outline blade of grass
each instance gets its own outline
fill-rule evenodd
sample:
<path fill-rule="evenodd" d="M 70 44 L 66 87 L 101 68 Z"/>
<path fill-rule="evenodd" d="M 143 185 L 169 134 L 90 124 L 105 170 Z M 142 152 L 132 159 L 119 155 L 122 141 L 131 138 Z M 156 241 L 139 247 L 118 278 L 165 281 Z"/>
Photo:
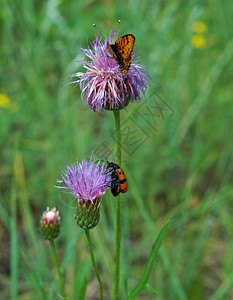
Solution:
<path fill-rule="evenodd" d="M 2 223 L 3 223 L 6 228 L 8 228 L 9 219 L 9 215 L 7 211 L 3 206 L 1 203 L 1 202 L 4 203 L 4 199 L 0 193 L 0 219 Z"/>
<path fill-rule="evenodd" d="M 63 273 L 64 273 L 68 265 L 71 262 L 72 258 L 73 254 L 74 256 L 75 251 L 74 251 L 78 241 L 82 233 L 82 230 L 80 229 L 78 229 L 74 234 L 69 242 L 68 247 L 67 245 L 67 250 L 61 265 L 61 269 Z"/>
<path fill-rule="evenodd" d="M 225 280 L 215 292 L 211 298 L 211 300 L 214 300 L 225 299 L 225 296 L 227 300 L 227 293 L 231 290 L 233 282 L 233 272 L 230 273 Z"/>
<path fill-rule="evenodd" d="M 190 261 L 189 266 L 186 272 L 184 283 L 184 286 L 186 290 L 187 291 L 192 283 L 192 280 L 196 270 L 196 268 L 202 256 L 205 249 L 204 246 L 205 244 L 210 231 L 211 225 L 214 222 L 213 217 L 214 216 L 210 216 L 207 220 L 203 226 L 203 230 L 199 238 L 196 243 L 196 246 L 192 255 L 190 255 Z"/>
<path fill-rule="evenodd" d="M 18 237 L 16 219 L 16 192 L 13 187 L 11 194 L 10 211 L 11 209 L 10 228 L 10 260 L 11 280 L 11 298 L 12 300 L 16 300 L 18 297 L 18 288 L 17 284 L 18 280 Z"/>
<path fill-rule="evenodd" d="M 17 286 L 18 278 L 18 243 L 17 222 L 16 218 L 17 204 L 16 205 L 17 194 L 15 184 L 15 178 L 13 178 L 10 203 L 10 264 L 11 282 L 10 291 L 12 300 L 16 300 L 18 297 L 18 284 Z"/>
<path fill-rule="evenodd" d="M 156 260 L 158 255 L 158 253 L 168 228 L 169 220 L 163 227 L 160 232 L 152 248 L 146 267 L 144 272 L 140 280 L 128 298 L 130 300 L 130 299 L 134 299 L 142 290 L 147 289 L 148 291 L 148 287 L 147 284 L 154 266 Z"/>
<path fill-rule="evenodd" d="M 19 203 L 19 207 L 22 217 L 23 226 L 24 226 L 25 235 L 30 245 L 33 242 L 36 247 L 37 244 L 34 221 L 33 220 L 31 210 L 29 203 L 29 201 L 26 189 L 26 184 L 25 173 L 22 155 L 20 151 L 18 150 L 17 149 L 15 160 L 15 164 L 14 166 L 15 170 L 16 182 L 18 190 Z"/>
<path fill-rule="evenodd" d="M 203 85 L 199 94 L 181 121 L 179 126 L 177 129 L 177 134 L 175 135 L 173 140 L 174 144 L 180 144 L 183 139 L 186 135 L 190 127 L 202 108 L 203 108 L 215 86 L 225 67 L 229 62 L 232 58 L 233 54 L 233 39 L 227 43 L 220 56 L 216 61 L 216 62 L 211 69 L 207 78 Z"/>
<path fill-rule="evenodd" d="M 43 282 L 41 280 L 38 275 L 36 270 L 32 267 L 30 260 L 29 260 L 27 255 L 22 251 L 21 250 L 21 254 L 26 264 L 29 269 L 34 281 L 35 282 L 37 287 L 41 294 L 41 300 L 45 300 L 47 299 L 45 291 Z"/>
<path fill-rule="evenodd" d="M 170 281 L 172 285 L 172 289 L 179 299 L 183 300 L 187 300 L 187 298 L 184 290 L 182 286 L 179 281 L 179 279 L 169 259 L 166 249 L 162 246 L 160 252 L 161 257 L 162 261 L 168 272 L 169 278 Z M 146 225 L 148 230 L 153 238 L 154 235 L 154 224 L 151 219 L 145 206 L 145 204 L 141 196 L 140 197 L 140 192 L 131 175 L 130 172 L 127 172 L 127 176 L 131 186 L 131 190 L 136 203 L 141 213 Z"/>

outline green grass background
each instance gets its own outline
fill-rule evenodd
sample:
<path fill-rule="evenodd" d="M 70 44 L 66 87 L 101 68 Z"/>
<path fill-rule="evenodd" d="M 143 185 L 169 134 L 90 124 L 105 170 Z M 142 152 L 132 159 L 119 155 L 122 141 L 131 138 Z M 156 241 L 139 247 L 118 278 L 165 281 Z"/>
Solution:
<path fill-rule="evenodd" d="M 78 37 L 84 47 L 97 31 L 91 25 L 95 22 L 104 36 L 116 25 L 117 20 L 121 18 L 121 35 L 131 32 L 135 35 L 137 51 L 153 80 L 153 84 L 148 90 L 148 101 L 140 108 L 143 101 L 132 104 L 121 114 L 122 124 L 130 117 L 148 134 L 148 138 L 131 155 L 123 150 L 123 167 L 129 182 L 129 192 L 122 196 L 122 244 L 121 291 L 122 299 L 126 299 L 126 290 L 131 291 L 140 278 L 154 240 L 163 224 L 171 218 L 168 232 L 150 280 L 150 285 L 157 290 L 157 294 L 141 293 L 136 299 L 190 299 L 233 299 L 233 210 L 232 165 L 233 143 L 232 118 L 233 112 L 232 95 L 233 53 L 232 22 L 233 6 L 230 0 L 216 1 L 137 1 L 91 1 L 57 0 L 43 1 L 1 1 L 0 18 L 0 93 L 8 95 L 13 105 L 10 109 L 0 108 L 0 299 L 47 299 L 57 299 L 58 283 L 48 244 L 41 240 L 38 230 L 41 213 L 48 206 L 58 208 L 62 219 L 61 235 L 57 241 L 59 258 L 66 273 L 66 288 L 70 299 L 83 299 L 86 289 L 86 299 L 98 299 L 98 287 L 91 266 L 84 234 L 74 223 L 74 205 L 70 196 L 54 188 L 58 174 L 64 167 L 62 158 L 73 164 L 78 152 L 80 159 L 86 151 L 87 158 L 104 141 L 114 150 L 114 121 L 112 113 L 105 112 L 100 116 L 86 108 L 81 101 L 79 88 L 71 86 L 61 89 L 69 80 L 62 81 L 70 74 L 83 69 L 76 60 L 80 59 Z M 100 224 L 91 231 L 97 262 L 104 281 L 105 299 L 111 299 L 114 273 L 115 201 L 109 191 L 102 200 L 102 212 Z M 196 21 L 203 21 L 209 29 L 205 35 L 207 46 L 204 50 L 195 49 L 189 42 L 193 35 L 192 26 Z M 158 92 L 169 108 L 163 118 L 156 116 L 157 128 L 150 127 L 147 112 L 158 99 L 153 96 Z"/>

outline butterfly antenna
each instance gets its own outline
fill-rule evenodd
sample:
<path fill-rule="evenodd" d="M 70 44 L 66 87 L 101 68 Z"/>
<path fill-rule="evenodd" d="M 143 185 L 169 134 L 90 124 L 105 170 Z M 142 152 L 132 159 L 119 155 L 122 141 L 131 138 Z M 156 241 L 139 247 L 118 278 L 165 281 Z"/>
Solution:
<path fill-rule="evenodd" d="M 119 19 L 117 23 L 116 30 L 115 30 L 117 33 L 118 27 L 121 21 Z"/>
<path fill-rule="evenodd" d="M 103 35 L 99 30 L 96 25 L 97 24 L 93 24 L 93 28 L 94 26 L 95 28 L 100 35 L 103 36 Z"/>

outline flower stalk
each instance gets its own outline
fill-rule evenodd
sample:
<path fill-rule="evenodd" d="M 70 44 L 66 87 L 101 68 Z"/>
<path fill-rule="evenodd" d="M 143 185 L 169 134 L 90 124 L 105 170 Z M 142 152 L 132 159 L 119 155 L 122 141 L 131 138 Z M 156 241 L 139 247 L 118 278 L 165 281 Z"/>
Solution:
<path fill-rule="evenodd" d="M 93 249 L 90 237 L 90 234 L 88 229 L 85 229 L 85 232 L 87 240 L 90 256 L 93 268 L 97 278 L 99 285 L 99 290 L 100 300 L 103 300 L 103 293 L 102 282 L 96 265 Z"/>
<path fill-rule="evenodd" d="M 65 288 L 64 279 L 61 273 L 61 272 L 57 256 L 56 249 L 55 245 L 54 240 L 50 240 L 50 244 L 51 248 L 54 261 L 55 266 L 58 274 L 60 285 L 60 293 L 63 298 L 63 300 L 67 300 L 68 299 L 65 292 Z"/>
<path fill-rule="evenodd" d="M 118 300 L 119 298 L 119 281 L 120 275 L 119 277 L 120 271 L 120 263 L 121 243 L 121 193 L 119 193 L 116 199 L 117 201 L 116 206 L 117 204 L 116 213 L 116 255 L 115 274 L 114 295 L 114 300 Z M 114 115 L 116 134 L 116 144 L 117 160 L 117 164 L 121 166 L 121 142 L 120 121 L 120 111 L 113 111 Z"/>
<path fill-rule="evenodd" d="M 81 98 L 84 104 L 94 111 L 100 113 L 104 110 L 108 110 L 113 111 L 115 123 L 116 135 L 117 166 L 121 166 L 121 142 L 120 119 L 120 110 L 126 108 L 130 103 L 141 99 L 145 94 L 151 79 L 144 66 L 139 64 L 140 60 L 135 54 L 133 47 L 135 38 L 132 34 L 118 38 L 119 32 L 112 31 L 105 41 L 99 35 L 95 35 L 95 41 L 88 43 L 87 49 L 80 46 L 83 56 L 82 62 L 85 72 L 77 72 L 68 76 L 73 79 L 69 84 L 79 85 L 81 92 Z M 82 164 L 77 163 L 70 167 L 66 163 L 66 171 L 61 174 L 62 180 L 56 181 L 65 184 L 66 187 L 58 187 L 67 189 L 71 191 L 72 196 L 78 199 L 78 203 L 76 213 L 76 223 L 85 230 L 93 266 L 95 272 L 100 285 L 100 299 L 103 299 L 102 285 L 99 274 L 97 270 L 89 234 L 89 229 L 93 228 L 98 223 L 99 217 L 98 213 L 99 205 L 96 206 L 96 219 L 91 219 L 93 214 L 89 208 L 95 205 L 95 199 L 100 199 L 108 188 L 113 186 L 116 187 L 121 182 L 117 179 L 117 175 L 112 176 L 111 170 L 103 164 L 99 171 L 100 163 L 98 163 L 98 167 L 94 167 L 94 162 L 86 163 L 85 157 Z M 126 192 L 127 190 L 118 190 L 116 194 L 116 232 L 115 255 L 116 255 L 113 299 L 119 300 L 120 265 L 121 247 L 121 192 Z M 118 49 L 120 39 L 122 43 L 127 42 L 125 45 L 125 50 Z M 131 39 L 131 44 L 129 45 L 129 39 Z M 130 48 L 128 52 L 126 50 L 129 46 Z M 123 54 L 128 53 L 127 57 Z M 92 206 L 88 206 L 91 202 Z M 117 49 L 118 56 L 115 49 Z"/>

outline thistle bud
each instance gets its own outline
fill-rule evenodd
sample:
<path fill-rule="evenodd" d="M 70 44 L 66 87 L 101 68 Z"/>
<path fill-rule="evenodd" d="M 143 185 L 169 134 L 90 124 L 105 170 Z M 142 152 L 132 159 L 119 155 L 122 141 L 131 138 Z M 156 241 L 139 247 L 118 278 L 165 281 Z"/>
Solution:
<path fill-rule="evenodd" d="M 54 206 L 54 208 L 50 210 L 48 206 L 46 210 L 46 211 L 43 212 L 40 222 L 40 232 L 42 237 L 47 240 L 53 240 L 58 237 L 58 236 L 60 232 L 60 221 L 59 210 L 58 212 Z"/>

